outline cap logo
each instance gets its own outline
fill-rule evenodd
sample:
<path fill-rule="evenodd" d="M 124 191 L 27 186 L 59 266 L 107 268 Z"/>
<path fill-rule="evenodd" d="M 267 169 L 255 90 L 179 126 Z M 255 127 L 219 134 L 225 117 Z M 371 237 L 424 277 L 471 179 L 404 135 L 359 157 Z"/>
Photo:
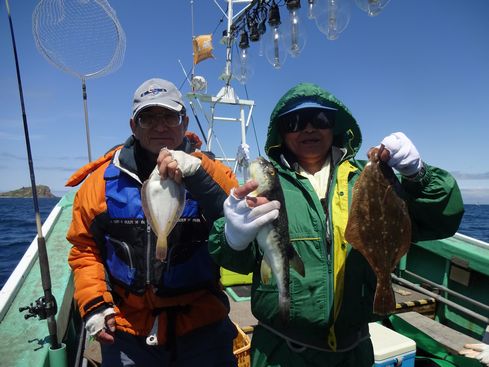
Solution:
<path fill-rule="evenodd" d="M 167 90 L 163 88 L 160 88 L 150 87 L 147 91 L 143 92 L 140 96 L 141 98 L 149 94 L 156 95 L 162 92 L 167 92 Z"/>

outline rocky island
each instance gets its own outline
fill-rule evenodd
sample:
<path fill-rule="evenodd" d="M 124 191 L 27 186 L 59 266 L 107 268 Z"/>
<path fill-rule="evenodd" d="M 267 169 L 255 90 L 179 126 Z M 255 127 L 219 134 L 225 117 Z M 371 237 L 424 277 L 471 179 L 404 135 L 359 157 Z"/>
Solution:
<path fill-rule="evenodd" d="M 23 187 L 16 190 L 0 193 L 0 198 L 28 198 L 32 197 L 32 187 Z M 52 194 L 50 188 L 45 185 L 36 185 L 37 196 L 40 198 L 52 198 L 57 197 Z"/>

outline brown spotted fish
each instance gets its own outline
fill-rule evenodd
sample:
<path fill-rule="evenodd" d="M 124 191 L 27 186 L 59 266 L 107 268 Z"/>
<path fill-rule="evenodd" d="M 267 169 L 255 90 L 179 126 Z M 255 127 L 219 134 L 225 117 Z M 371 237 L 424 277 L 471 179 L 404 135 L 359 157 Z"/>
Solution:
<path fill-rule="evenodd" d="M 178 221 L 183 211 L 185 203 L 185 187 L 181 184 L 177 184 L 173 179 L 161 179 L 156 166 L 147 180 L 143 183 L 141 191 L 141 200 L 144 213 L 153 231 L 157 235 L 156 254 L 156 258 L 161 261 L 166 259 L 168 250 L 167 237 Z"/>
<path fill-rule="evenodd" d="M 391 167 L 379 160 L 379 149 L 375 148 L 368 162 L 353 188 L 352 202 L 345 234 L 346 240 L 365 257 L 376 275 L 377 283 L 374 300 L 373 312 L 380 315 L 384 315 L 394 312 L 396 304 L 391 279 L 391 274 L 403 255 L 408 251 L 411 241 L 411 223 L 407 206 L 401 195 L 400 185 Z"/>

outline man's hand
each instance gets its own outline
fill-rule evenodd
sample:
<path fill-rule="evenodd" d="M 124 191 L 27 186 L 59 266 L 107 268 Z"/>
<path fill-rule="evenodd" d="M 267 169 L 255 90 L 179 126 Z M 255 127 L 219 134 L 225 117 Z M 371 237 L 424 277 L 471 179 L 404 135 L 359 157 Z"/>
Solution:
<path fill-rule="evenodd" d="M 182 178 L 192 176 L 197 171 L 200 166 L 201 160 L 195 157 L 182 151 L 175 151 L 164 148 L 161 149 L 157 159 L 158 170 L 162 179 L 170 178 L 171 179 L 178 183 L 182 183 Z"/>
<path fill-rule="evenodd" d="M 489 345 L 488 345 L 484 343 L 481 343 L 477 344 L 468 344 L 464 345 L 464 349 L 459 352 L 460 354 L 470 358 L 475 358 L 479 360 L 482 364 L 489 367 Z"/>
<path fill-rule="evenodd" d="M 113 308 L 107 308 L 102 311 L 94 314 L 93 314 L 87 319 L 85 327 L 90 336 L 92 336 L 101 343 L 110 344 L 114 343 L 114 334 L 116 330 L 115 311 Z"/>
<path fill-rule="evenodd" d="M 260 228 L 278 217 L 280 206 L 280 202 L 276 201 L 269 201 L 263 197 L 249 197 L 248 195 L 259 186 L 255 181 L 250 181 L 241 186 L 231 190 L 230 194 L 224 203 L 225 228 L 224 231 L 229 246 L 235 250 L 240 251 L 245 250 L 255 238 Z"/>
<path fill-rule="evenodd" d="M 407 177 L 414 176 L 420 171 L 423 166 L 423 164 L 419 154 L 416 148 L 409 138 L 403 132 L 396 132 L 384 138 L 381 143 L 385 148 L 380 152 L 379 159 L 387 163 L 391 167 L 395 169 L 402 175 Z"/>

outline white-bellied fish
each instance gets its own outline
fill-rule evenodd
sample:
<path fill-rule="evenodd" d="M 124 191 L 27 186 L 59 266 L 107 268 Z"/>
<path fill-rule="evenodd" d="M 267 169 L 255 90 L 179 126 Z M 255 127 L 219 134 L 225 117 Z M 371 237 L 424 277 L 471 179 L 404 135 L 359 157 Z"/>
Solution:
<path fill-rule="evenodd" d="M 148 221 L 153 231 L 157 235 L 156 254 L 156 258 L 162 261 L 166 259 L 168 247 L 167 238 L 170 233 L 178 221 L 183 211 L 185 203 L 185 190 L 184 185 L 176 183 L 173 179 L 161 179 L 157 167 L 152 172 L 147 180 L 143 183 L 141 191 L 141 198 L 143 210 Z"/>
<path fill-rule="evenodd" d="M 268 283 L 272 272 L 277 285 L 279 297 L 278 304 L 280 317 L 283 322 L 287 322 L 290 314 L 290 293 L 289 289 L 290 275 L 290 266 L 302 276 L 305 276 L 304 264 L 292 245 L 290 241 L 288 226 L 288 221 L 283 192 L 280 184 L 278 175 L 272 164 L 260 156 L 259 158 L 251 162 L 249 169 L 250 173 L 250 178 L 256 181 L 260 186 L 249 196 L 261 196 L 266 197 L 269 201 L 278 200 L 281 205 L 278 218 L 261 228 L 257 235 L 256 239 L 263 253 L 263 258 L 261 264 L 261 278 L 264 283 Z"/>

